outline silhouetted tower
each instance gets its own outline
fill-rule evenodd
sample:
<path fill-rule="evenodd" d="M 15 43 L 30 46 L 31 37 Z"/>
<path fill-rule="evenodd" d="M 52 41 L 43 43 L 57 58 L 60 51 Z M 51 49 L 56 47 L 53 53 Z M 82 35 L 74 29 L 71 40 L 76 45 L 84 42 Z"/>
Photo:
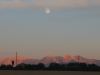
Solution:
<path fill-rule="evenodd" d="M 16 51 L 16 64 L 17 66 L 17 61 L 18 53 Z"/>

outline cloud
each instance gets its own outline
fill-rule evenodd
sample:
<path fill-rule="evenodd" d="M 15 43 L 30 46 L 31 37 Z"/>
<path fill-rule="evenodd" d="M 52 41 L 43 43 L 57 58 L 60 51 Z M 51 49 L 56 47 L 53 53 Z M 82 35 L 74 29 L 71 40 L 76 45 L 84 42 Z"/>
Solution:
<path fill-rule="evenodd" d="M 37 0 L 36 2 L 36 6 L 40 7 L 44 7 L 57 8 L 71 8 L 82 7 L 86 7 L 88 4 L 88 0 Z"/>
<path fill-rule="evenodd" d="M 12 1 L 8 1 L 0 2 L 0 8 L 24 8 L 31 7 L 30 3 L 28 3 L 20 1 L 14 0 L 10 0 Z"/>
<path fill-rule="evenodd" d="M 48 7 L 52 9 L 56 9 L 69 8 L 83 8 L 95 6 L 100 6 L 100 0 L 3 0 L 5 1 L 0 1 L 0 8 L 37 8 L 35 9 L 40 8 L 44 8 Z"/>

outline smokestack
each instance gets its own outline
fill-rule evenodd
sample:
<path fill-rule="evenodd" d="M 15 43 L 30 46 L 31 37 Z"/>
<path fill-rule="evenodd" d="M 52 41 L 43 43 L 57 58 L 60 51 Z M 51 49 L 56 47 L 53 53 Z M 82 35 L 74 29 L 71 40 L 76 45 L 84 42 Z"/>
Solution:
<path fill-rule="evenodd" d="M 18 53 L 16 51 L 16 66 L 17 64 L 17 59 Z"/>

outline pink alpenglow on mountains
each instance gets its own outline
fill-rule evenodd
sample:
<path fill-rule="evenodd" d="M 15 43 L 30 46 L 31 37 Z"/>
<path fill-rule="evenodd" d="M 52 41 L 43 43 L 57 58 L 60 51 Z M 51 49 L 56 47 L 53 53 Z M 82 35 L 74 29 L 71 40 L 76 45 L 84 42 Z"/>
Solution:
<path fill-rule="evenodd" d="M 17 58 L 17 62 L 18 64 L 22 63 L 29 64 L 37 64 L 42 63 L 46 65 L 50 64 L 51 63 L 57 63 L 61 64 L 73 62 L 78 62 L 82 63 L 93 64 L 100 65 L 100 60 L 93 59 L 89 59 L 81 56 L 77 56 L 65 55 L 66 56 L 61 57 L 63 56 L 47 56 L 39 60 L 40 59 L 29 58 L 31 57 L 18 56 Z M 14 60 L 15 62 L 16 58 L 14 57 L 6 57 L 1 59 L 0 60 L 0 64 L 6 64 L 7 65 L 12 63 L 10 62 Z"/>

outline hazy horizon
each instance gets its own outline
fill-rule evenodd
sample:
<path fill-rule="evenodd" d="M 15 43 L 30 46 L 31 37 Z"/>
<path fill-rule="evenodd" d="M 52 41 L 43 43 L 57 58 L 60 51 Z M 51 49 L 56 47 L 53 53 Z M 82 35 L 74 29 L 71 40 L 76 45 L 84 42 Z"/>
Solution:
<path fill-rule="evenodd" d="M 90 58 L 100 59 L 100 54 L 99 56 L 100 50 L 100 0 L 54 0 L 40 0 L 42 1 L 36 0 L 0 0 L 0 57 L 3 56 L 7 56 L 14 55 L 16 51 L 21 55 L 25 56 L 36 57 L 34 58 L 39 58 L 50 55 L 50 56 L 55 55 L 62 56 L 68 54 L 75 55 L 79 55 L 84 56 Z"/>

